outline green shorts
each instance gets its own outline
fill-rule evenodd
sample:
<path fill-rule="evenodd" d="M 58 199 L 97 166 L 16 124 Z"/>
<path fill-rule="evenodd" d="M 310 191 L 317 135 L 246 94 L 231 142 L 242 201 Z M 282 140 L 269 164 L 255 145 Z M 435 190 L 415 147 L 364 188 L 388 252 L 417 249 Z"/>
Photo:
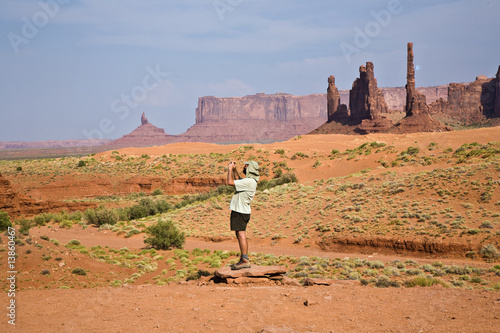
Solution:
<path fill-rule="evenodd" d="M 250 214 L 245 214 L 233 211 L 231 211 L 230 222 L 231 230 L 236 231 L 246 231 L 247 223 L 249 222 L 250 218 Z"/>

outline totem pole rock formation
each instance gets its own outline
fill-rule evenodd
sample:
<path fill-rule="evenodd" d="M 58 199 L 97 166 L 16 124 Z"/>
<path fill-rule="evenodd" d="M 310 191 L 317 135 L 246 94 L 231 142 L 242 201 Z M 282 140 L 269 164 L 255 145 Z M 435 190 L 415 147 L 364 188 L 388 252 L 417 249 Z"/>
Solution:
<path fill-rule="evenodd" d="M 426 103 L 426 99 L 425 95 L 417 91 L 415 85 L 414 53 L 413 52 L 413 43 L 408 43 L 407 48 L 407 80 L 406 91 L 407 93 L 405 110 L 406 112 L 406 116 L 409 117 L 417 114 L 428 113 L 429 109 Z"/>
<path fill-rule="evenodd" d="M 327 100 L 328 122 L 335 121 L 340 121 L 348 119 L 348 110 L 346 104 L 341 104 L 339 91 L 335 85 L 335 78 L 332 74 L 328 79 Z"/>
<path fill-rule="evenodd" d="M 368 119 L 372 120 L 381 116 L 382 113 L 387 113 L 388 109 L 382 91 L 377 86 L 377 81 L 374 76 L 374 67 L 372 62 L 367 62 L 366 67 L 362 65 L 359 69 L 360 77 L 355 80 L 350 91 L 349 107 L 350 111 L 350 120 L 359 124 L 364 119 Z"/>
<path fill-rule="evenodd" d="M 388 131 L 393 125 L 392 121 L 382 115 L 387 114 L 388 108 L 382 90 L 377 87 L 377 81 L 374 75 L 374 67 L 372 62 L 367 62 L 365 66 L 360 66 L 360 77 L 354 81 L 350 94 L 349 104 L 350 106 L 350 114 L 349 119 L 352 124 L 360 124 L 355 131 L 363 134 Z"/>
<path fill-rule="evenodd" d="M 415 73 L 414 64 L 413 43 L 407 43 L 407 67 L 406 102 L 405 109 L 406 115 L 390 132 L 397 133 L 432 132 L 437 131 L 450 131 L 451 129 L 432 118 L 429 113 L 429 106 L 427 105 L 425 95 L 417 91 L 415 85 Z"/>

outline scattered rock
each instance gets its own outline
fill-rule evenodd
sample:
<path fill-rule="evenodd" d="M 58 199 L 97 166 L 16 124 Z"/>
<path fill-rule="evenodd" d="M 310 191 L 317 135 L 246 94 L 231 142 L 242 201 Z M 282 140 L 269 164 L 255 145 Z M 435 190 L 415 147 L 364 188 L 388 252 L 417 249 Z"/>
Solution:
<path fill-rule="evenodd" d="M 303 304 L 306 306 L 310 306 L 318 304 L 317 302 L 310 301 L 308 298 Z"/>
<path fill-rule="evenodd" d="M 329 286 L 333 284 L 336 281 L 331 279 L 315 278 L 306 278 L 304 282 L 304 286 L 323 285 Z"/>
<path fill-rule="evenodd" d="M 269 279 L 265 277 L 239 277 L 234 279 L 228 278 L 227 281 L 229 283 L 240 284 L 259 283 L 264 283 L 269 281 L 271 279 Z"/>
<path fill-rule="evenodd" d="M 284 285 L 297 286 L 297 287 L 302 286 L 299 281 L 298 281 L 295 279 L 285 276 L 284 276 L 282 280 L 282 282 Z"/>
<path fill-rule="evenodd" d="M 229 267 L 224 267 L 215 271 L 215 275 L 221 278 L 228 278 L 251 277 L 266 277 L 271 276 L 282 275 L 286 273 L 286 269 L 282 266 L 259 266 L 251 265 L 253 267 L 239 270 L 233 270 Z"/>
<path fill-rule="evenodd" d="M 257 266 L 253 265 L 251 268 L 238 270 L 233 270 L 229 267 L 222 268 L 215 271 L 215 279 L 220 279 L 221 282 L 225 282 L 229 284 L 238 284 L 259 283 L 263 283 L 268 282 L 272 280 L 281 280 L 286 272 L 283 266 Z"/>

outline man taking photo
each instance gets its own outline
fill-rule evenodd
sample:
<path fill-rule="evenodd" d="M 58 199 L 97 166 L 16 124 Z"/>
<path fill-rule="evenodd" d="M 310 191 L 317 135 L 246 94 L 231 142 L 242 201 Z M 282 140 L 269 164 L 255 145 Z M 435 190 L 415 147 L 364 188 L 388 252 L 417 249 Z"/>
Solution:
<path fill-rule="evenodd" d="M 236 162 L 230 162 L 228 166 L 227 184 L 235 187 L 235 192 L 231 200 L 230 205 L 231 214 L 230 217 L 230 224 L 231 230 L 234 230 L 237 238 L 241 254 L 240 261 L 231 266 L 232 271 L 251 267 L 248 256 L 248 242 L 246 236 L 246 228 L 250 219 L 251 209 L 250 204 L 252 201 L 256 191 L 259 178 L 259 166 L 257 162 L 253 161 L 244 162 L 243 174 L 246 178 L 240 178 L 236 168 Z"/>

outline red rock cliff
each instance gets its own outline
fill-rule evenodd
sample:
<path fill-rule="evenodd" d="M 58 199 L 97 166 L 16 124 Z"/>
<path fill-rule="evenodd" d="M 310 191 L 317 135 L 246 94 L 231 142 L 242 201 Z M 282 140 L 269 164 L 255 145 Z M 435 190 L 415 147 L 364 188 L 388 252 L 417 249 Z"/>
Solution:
<path fill-rule="evenodd" d="M 260 94 L 241 97 L 232 97 L 222 98 L 210 96 L 199 98 L 198 108 L 196 110 L 196 124 L 181 135 L 183 141 L 222 142 L 268 142 L 286 140 L 298 135 L 305 134 L 316 128 L 327 120 L 327 100 L 325 94 L 316 94 L 301 96 L 280 93 L 272 95 Z"/>
<path fill-rule="evenodd" d="M 467 84 L 455 83 L 450 83 L 448 90 L 447 100 L 439 99 L 430 105 L 430 113 L 441 113 L 449 116 L 466 124 L 478 123 L 484 121 L 490 117 L 494 118 L 500 116 L 500 108 L 499 104 L 500 96 L 498 96 L 500 88 L 497 88 L 499 79 L 495 78 L 488 78 L 485 76 L 478 76 L 475 81 Z"/>
<path fill-rule="evenodd" d="M 247 120 L 290 121 L 308 118 L 319 118 L 326 119 L 327 115 L 326 102 L 324 94 L 317 94 L 302 96 L 298 96 L 282 93 L 271 95 L 261 94 L 239 97 L 228 97 L 222 98 L 210 96 L 199 98 L 198 107 L 196 110 L 196 124 L 211 122 L 233 120 Z"/>

